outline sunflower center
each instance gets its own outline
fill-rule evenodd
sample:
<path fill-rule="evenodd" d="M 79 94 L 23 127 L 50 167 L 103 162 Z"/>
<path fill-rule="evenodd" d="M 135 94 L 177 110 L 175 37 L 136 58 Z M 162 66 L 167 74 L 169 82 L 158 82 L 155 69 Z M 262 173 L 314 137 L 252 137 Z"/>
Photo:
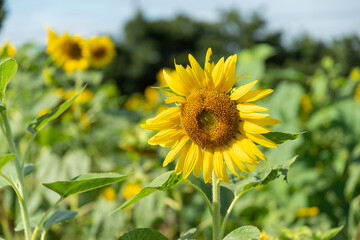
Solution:
<path fill-rule="evenodd" d="M 235 105 L 231 100 L 229 96 L 217 90 L 202 89 L 193 92 L 188 96 L 186 101 L 181 108 L 181 125 L 191 140 L 203 148 L 214 148 L 226 144 L 235 134 L 238 129 L 239 113 Z"/>
<path fill-rule="evenodd" d="M 104 47 L 100 46 L 98 47 L 96 47 L 92 52 L 93 57 L 99 59 L 103 58 L 106 54 L 106 49 Z"/>
<path fill-rule="evenodd" d="M 70 41 L 68 43 L 64 45 L 64 52 L 72 59 L 78 60 L 82 58 L 82 52 L 81 48 L 78 43 Z"/>

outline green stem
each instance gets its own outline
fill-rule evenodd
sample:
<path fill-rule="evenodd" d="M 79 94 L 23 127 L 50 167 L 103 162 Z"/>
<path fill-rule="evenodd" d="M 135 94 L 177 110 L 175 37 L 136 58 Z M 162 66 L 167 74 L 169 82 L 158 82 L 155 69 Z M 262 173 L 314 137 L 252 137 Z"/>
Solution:
<path fill-rule="evenodd" d="M 22 167 L 24 167 L 24 165 L 28 157 L 30 150 L 31 147 L 33 143 L 35 138 L 36 138 L 38 132 L 37 132 L 33 134 L 32 135 L 25 150 L 24 154 L 22 158 Z"/>
<path fill-rule="evenodd" d="M 213 240 L 220 240 L 220 216 L 221 218 L 220 211 L 220 181 L 217 177 L 215 173 L 215 172 L 212 173 L 212 177 L 213 183 L 212 182 L 213 189 L 212 187 L 213 193 Z"/>
<path fill-rule="evenodd" d="M 213 211 L 212 206 L 210 201 L 206 195 L 200 188 L 189 181 L 188 180 L 188 185 L 190 185 L 191 186 L 201 194 L 205 200 L 207 204 L 211 214 L 213 217 Z"/>
<path fill-rule="evenodd" d="M 45 240 L 46 232 L 47 231 L 43 231 L 41 235 L 41 240 Z"/>
<path fill-rule="evenodd" d="M 24 226 L 25 238 L 26 240 L 30 240 L 31 232 L 29 216 L 26 203 L 26 191 L 23 172 L 23 168 L 20 161 L 19 155 L 17 151 L 12 133 L 8 115 L 7 110 L 3 111 L 1 114 L 4 124 L 6 134 L 6 138 L 11 152 L 12 152 L 16 155 L 15 160 L 15 165 L 20 185 L 19 188 L 20 199 L 18 195 L 18 198 L 21 211 L 21 214 Z"/>
<path fill-rule="evenodd" d="M 40 227 L 50 212 L 64 199 L 62 198 L 60 198 L 52 207 L 48 209 L 37 225 L 38 226 L 36 226 L 31 239 L 34 240 L 35 240 Z"/>
<path fill-rule="evenodd" d="M 232 210 L 235 205 L 235 204 L 240 197 L 241 197 L 242 193 L 238 195 L 233 199 L 233 200 L 228 209 L 222 224 L 221 229 L 221 230 L 220 234 L 221 240 L 224 236 L 226 225 L 227 222 Z"/>

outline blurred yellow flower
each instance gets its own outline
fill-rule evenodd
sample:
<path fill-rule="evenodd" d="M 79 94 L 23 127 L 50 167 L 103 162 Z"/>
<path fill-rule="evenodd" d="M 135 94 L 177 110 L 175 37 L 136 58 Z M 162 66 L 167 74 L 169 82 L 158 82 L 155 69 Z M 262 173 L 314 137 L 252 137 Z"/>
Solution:
<path fill-rule="evenodd" d="M 138 193 L 139 193 L 142 188 L 142 186 L 140 184 L 136 183 L 127 183 L 124 188 L 122 192 L 122 194 L 123 198 L 127 200 L 131 198 Z"/>
<path fill-rule="evenodd" d="M 111 202 L 115 200 L 116 198 L 116 193 L 113 187 L 109 186 L 110 187 L 106 187 L 103 192 L 102 195 L 107 201 Z"/>
<path fill-rule="evenodd" d="M 37 117 L 40 117 L 52 111 L 50 110 L 52 109 L 46 108 L 44 109 L 43 109 L 38 113 Z"/>
<path fill-rule="evenodd" d="M 312 101 L 309 95 L 307 94 L 303 94 L 301 97 L 300 101 L 301 105 L 302 108 L 305 113 L 311 113 L 313 110 L 313 106 Z"/>
<path fill-rule="evenodd" d="M 16 53 L 16 49 L 14 45 L 10 41 L 6 41 L 1 45 L 0 50 L 0 56 L 1 60 L 5 59 L 6 58 L 14 58 L 14 57 Z"/>
<path fill-rule="evenodd" d="M 274 240 L 274 237 L 272 237 L 268 235 L 267 235 L 265 231 L 261 231 L 260 238 L 259 240 Z"/>
<path fill-rule="evenodd" d="M 82 104 L 87 103 L 92 99 L 94 95 L 89 89 L 85 88 L 75 100 L 74 103 L 77 103 Z M 64 93 L 64 97 L 66 100 L 71 98 L 77 94 L 79 92 L 75 90 L 73 91 L 67 91 Z"/>
<path fill-rule="evenodd" d="M 47 50 L 47 54 L 51 54 L 56 65 L 63 68 L 65 72 L 69 73 L 73 72 L 77 70 L 84 70 L 88 68 L 89 62 L 89 50 L 88 45 L 84 39 L 77 35 L 72 36 L 67 33 L 59 36 L 49 28 L 48 31 L 48 37 L 47 42 L 48 46 Z"/>
<path fill-rule="evenodd" d="M 235 76 L 237 55 L 230 56 L 225 61 L 223 57 L 216 63 L 210 62 L 211 50 L 209 47 L 205 59 L 205 66 L 203 70 L 193 56 L 189 55 L 190 66 L 185 67 L 175 64 L 176 72 L 171 74 L 165 70 L 163 71 L 164 77 L 170 89 L 178 94 L 168 97 L 164 102 L 169 103 L 181 103 L 175 107 L 171 107 L 163 111 L 155 117 L 147 120 L 141 127 L 151 130 L 158 130 L 160 131 L 147 142 L 152 145 L 159 145 L 167 148 L 172 147 L 163 163 L 163 167 L 178 158 L 174 173 L 181 174 L 185 178 L 189 176 L 191 172 L 198 178 L 203 170 L 204 183 L 212 182 L 212 172 L 214 171 L 218 178 L 229 183 L 229 179 L 225 165 L 236 176 L 242 177 L 235 169 L 245 172 L 249 171 L 248 165 L 256 165 L 261 162 L 257 159 L 267 160 L 265 156 L 254 143 L 271 148 L 277 148 L 276 144 L 262 135 L 274 130 L 259 125 L 277 125 L 280 121 L 269 117 L 269 114 L 259 113 L 269 109 L 250 103 L 264 97 L 273 92 L 271 89 L 250 91 L 257 81 L 241 86 L 230 93 L 235 83 L 240 77 L 249 75 Z"/>
<path fill-rule="evenodd" d="M 350 76 L 350 78 L 356 82 L 359 81 L 360 77 L 360 74 L 358 69 L 356 68 L 355 68 L 351 71 Z"/>
<path fill-rule="evenodd" d="M 354 93 L 354 97 L 355 101 L 360 102 L 360 84 L 358 84 L 356 88 Z"/>
<path fill-rule="evenodd" d="M 140 93 L 135 93 L 131 95 L 124 104 L 124 108 L 128 110 L 132 110 L 133 111 L 138 110 L 143 103 L 144 102 L 143 97 Z"/>
<path fill-rule="evenodd" d="M 159 95 L 158 90 L 154 88 L 149 86 L 149 87 L 146 88 L 144 92 L 144 95 L 147 102 L 152 105 L 156 105 L 159 99 Z"/>
<path fill-rule="evenodd" d="M 310 217 L 317 216 L 319 213 L 319 208 L 317 207 L 308 207 L 304 208 L 301 208 L 297 210 L 296 216 L 299 217 Z"/>
<path fill-rule="evenodd" d="M 106 36 L 100 37 L 96 36 L 88 40 L 88 41 L 90 53 L 90 64 L 92 67 L 99 68 L 103 67 L 109 64 L 113 59 L 116 54 L 114 42 L 108 37 Z"/>

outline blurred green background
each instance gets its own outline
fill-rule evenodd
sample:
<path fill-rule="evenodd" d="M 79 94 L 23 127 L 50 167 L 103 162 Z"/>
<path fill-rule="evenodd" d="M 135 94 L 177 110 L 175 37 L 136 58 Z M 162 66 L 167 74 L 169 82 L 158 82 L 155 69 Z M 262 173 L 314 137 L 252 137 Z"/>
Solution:
<path fill-rule="evenodd" d="M 229 222 L 228 231 L 244 224 L 253 224 L 270 235 L 284 239 L 321 239 L 313 237 L 318 233 L 337 227 L 345 226 L 336 239 L 360 239 L 360 36 L 355 34 L 343 36 L 325 42 L 306 35 L 300 35 L 290 41 L 284 41 L 285 32 L 267 29 L 267 21 L 260 12 L 245 15 L 241 10 L 220 11 L 218 21 L 203 21 L 184 15 L 176 15 L 164 20 L 147 19 L 142 11 L 137 11 L 126 24 L 119 40 L 115 41 L 117 54 L 112 63 L 100 70 L 92 69 L 71 74 L 67 74 L 53 64 L 50 57 L 45 54 L 45 46 L 37 41 L 16 46 L 15 58 L 19 65 L 19 70 L 8 89 L 7 96 L 11 121 L 21 153 L 25 151 L 26 144 L 31 136 L 26 130 L 27 125 L 45 109 L 52 109 L 65 100 L 62 91 L 73 91 L 77 77 L 87 84 L 88 94 L 75 108 L 69 110 L 39 134 L 31 150 L 29 161 L 35 165 L 35 171 L 26 178 L 28 184 L 31 216 L 35 217 L 58 199 L 39 183 L 72 178 L 83 172 L 107 172 L 134 173 L 128 182 L 70 198 L 60 208 L 79 210 L 79 215 L 72 222 L 54 226 L 48 234 L 47 239 L 115 239 L 123 233 L 137 227 L 152 227 L 160 231 L 170 239 L 177 239 L 184 231 L 197 226 L 195 238 L 210 239 L 210 216 L 200 195 L 186 185 L 167 192 L 160 192 L 150 196 L 127 210 L 108 216 L 108 213 L 124 203 L 128 184 L 145 185 L 161 173 L 174 168 L 173 164 L 164 169 L 161 165 L 168 150 L 151 146 L 146 142 L 154 133 L 140 128 L 139 122 L 154 115 L 159 108 L 163 108 L 164 93 L 152 90 L 149 86 L 159 86 L 161 82 L 157 73 L 164 67 L 173 68 L 175 59 L 178 64 L 188 65 L 187 57 L 190 52 L 203 66 L 207 48 L 211 47 L 213 52 L 212 60 L 216 61 L 222 57 L 238 53 L 237 75 L 250 74 L 250 80 L 239 80 L 237 86 L 258 79 L 262 88 L 272 88 L 275 92 L 259 104 L 272 109 L 271 116 L 282 121 L 274 130 L 292 133 L 307 132 L 298 140 L 281 145 L 279 149 L 265 150 L 271 166 L 300 155 L 289 173 L 289 181 L 277 180 L 264 187 L 245 194 L 236 206 Z M 21 239 L 23 234 L 12 230 L 17 224 L 19 212 L 15 196 L 10 188 L 2 187 L 0 191 L 0 235 L 8 239 Z M 231 193 L 224 190 L 222 197 L 224 212 L 229 202 Z M 2 19 L 8 14 L 1 0 L 0 27 L 7 23 Z M 0 142 L 1 155 L 9 151 L 2 135 Z M 192 179 L 200 184 L 210 195 L 210 185 L 205 185 L 201 179 Z"/>

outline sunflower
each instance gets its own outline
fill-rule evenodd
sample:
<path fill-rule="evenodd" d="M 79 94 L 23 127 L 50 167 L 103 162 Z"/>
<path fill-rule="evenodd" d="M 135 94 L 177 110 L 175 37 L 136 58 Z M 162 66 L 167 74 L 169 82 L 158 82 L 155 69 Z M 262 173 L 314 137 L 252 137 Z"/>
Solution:
<path fill-rule="evenodd" d="M 72 36 L 67 33 L 63 34 L 64 35 L 59 36 L 54 32 L 50 29 L 48 29 L 48 38 L 47 42 L 48 48 L 46 49 L 47 54 L 51 54 L 55 62 L 58 66 L 63 68 L 65 72 L 70 73 L 76 70 L 84 70 L 88 68 L 89 62 L 88 60 L 89 56 L 89 50 L 86 41 L 79 36 L 78 35 Z"/>
<path fill-rule="evenodd" d="M 96 36 L 89 40 L 90 56 L 90 63 L 92 67 L 99 68 L 104 67 L 112 61 L 116 53 L 115 50 L 115 46 L 113 42 L 108 36 L 98 37 Z"/>
<path fill-rule="evenodd" d="M 189 55 L 190 66 L 184 67 L 175 63 L 176 74 L 169 75 L 167 71 L 163 72 L 166 82 L 175 95 L 168 97 L 164 102 L 169 103 L 177 102 L 181 103 L 175 107 L 171 107 L 163 111 L 155 117 L 147 120 L 145 124 L 141 124 L 143 128 L 160 131 L 148 141 L 149 144 L 172 148 L 167 155 L 162 166 L 167 165 L 179 156 L 175 169 L 176 174 L 182 173 L 184 178 L 188 177 L 191 172 L 198 178 L 202 170 L 205 183 L 212 182 L 213 170 L 218 178 L 229 183 L 229 178 L 225 166 L 234 174 L 241 177 L 236 169 L 245 172 L 249 171 L 248 165 L 255 165 L 261 162 L 257 159 L 267 160 L 265 156 L 258 148 L 256 144 L 271 148 L 277 148 L 276 144 L 262 135 L 273 130 L 259 125 L 274 125 L 281 122 L 268 116 L 270 114 L 260 113 L 269 109 L 250 103 L 271 93 L 272 89 L 250 91 L 257 81 L 244 85 L 232 91 L 232 87 L 239 78 L 246 75 L 242 75 L 235 78 L 235 72 L 237 55 L 230 56 L 226 61 L 222 58 L 216 63 L 210 62 L 211 50 L 209 47 L 206 55 L 204 71 L 193 56 Z"/>

